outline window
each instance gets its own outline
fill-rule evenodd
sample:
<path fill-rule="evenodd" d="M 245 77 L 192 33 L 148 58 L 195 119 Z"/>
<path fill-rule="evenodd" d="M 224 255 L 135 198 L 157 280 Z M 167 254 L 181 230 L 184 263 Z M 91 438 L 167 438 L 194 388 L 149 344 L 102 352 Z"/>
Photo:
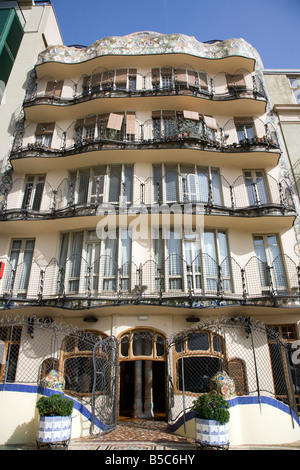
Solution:
<path fill-rule="evenodd" d="M 129 91 L 133 92 L 136 88 L 136 81 L 137 69 L 117 69 L 117 70 L 98 72 L 90 76 L 85 76 L 83 79 L 82 92 L 84 96 L 90 93 L 96 93 L 102 91 Z"/>
<path fill-rule="evenodd" d="M 223 201 L 221 183 L 221 178 L 218 169 L 202 167 L 194 165 L 173 165 L 164 164 L 153 166 L 153 184 L 154 202 L 157 203 L 163 202 L 168 203 L 173 203 L 177 202 L 184 203 L 206 203 L 210 202 L 216 205 L 223 206 Z"/>
<path fill-rule="evenodd" d="M 186 292 L 203 290 L 207 292 L 216 292 L 220 289 L 219 270 L 219 265 L 221 269 L 221 275 L 223 283 L 222 287 L 225 292 L 233 292 L 231 269 L 228 253 L 228 244 L 226 232 L 217 230 L 205 231 L 203 235 L 203 245 L 201 248 L 200 235 L 193 231 L 186 230 L 183 236 L 175 230 L 159 230 L 156 238 L 153 242 L 154 261 L 157 267 L 155 275 L 157 289 L 161 289 L 165 291 L 182 290 Z M 163 272 L 163 278 L 160 277 Z"/>
<path fill-rule="evenodd" d="M 219 170 L 215 168 L 211 168 L 197 167 L 197 176 L 199 196 L 199 202 L 213 202 L 214 205 L 219 205 L 219 206 L 223 205 L 223 201 L 220 176 Z M 210 195 L 209 180 L 211 184 L 211 193 Z M 210 201 L 210 197 L 212 197 L 212 201 Z"/>
<path fill-rule="evenodd" d="M 135 112 L 128 112 L 123 113 L 114 113 L 89 116 L 76 122 L 75 129 L 75 137 L 74 135 L 75 145 L 79 146 L 85 143 L 96 142 L 101 140 L 130 141 L 134 141 L 136 133 L 136 125 Z"/>
<path fill-rule="evenodd" d="M 187 264 L 187 283 L 189 291 L 197 291 L 201 290 L 202 286 L 201 269 L 201 263 L 200 242 L 199 237 L 194 234 L 190 234 L 186 233 L 184 237 L 183 247 L 184 249 L 184 257 Z"/>
<path fill-rule="evenodd" d="M 176 386 L 177 393 L 184 391 L 187 393 L 205 393 L 210 391 L 210 380 L 220 369 L 224 360 L 225 350 L 223 338 L 218 334 L 208 331 L 196 331 L 188 333 L 186 337 L 180 338 L 176 341 L 174 351 L 177 381 Z"/>
<path fill-rule="evenodd" d="M 121 358 L 132 359 L 139 357 L 144 357 L 148 359 L 165 360 L 165 340 L 162 335 L 159 334 L 154 331 L 146 330 L 134 330 L 121 335 L 120 341 L 120 354 Z"/>
<path fill-rule="evenodd" d="M 107 292 L 130 291 L 132 287 L 131 282 L 131 236 L 127 229 L 121 229 L 111 237 L 110 234 L 103 240 L 98 237 L 96 231 L 91 230 L 86 232 L 71 232 L 62 235 L 59 263 L 59 267 L 64 276 L 59 276 L 57 289 L 60 294 L 65 289 L 67 294 L 76 293 L 91 293 L 95 294 Z"/>
<path fill-rule="evenodd" d="M 176 112 L 172 110 L 167 110 L 163 111 L 152 111 L 153 135 L 153 139 L 160 139 L 174 137 L 178 126 L 176 118 Z"/>
<path fill-rule="evenodd" d="M 118 91 L 131 91 L 131 92 L 135 91 L 136 87 L 136 80 L 137 70 L 135 69 L 117 69 L 116 71 L 112 72 L 114 78 L 115 84 L 115 89 Z"/>
<path fill-rule="evenodd" d="M 165 273 L 168 279 L 168 288 L 171 290 L 182 290 L 183 286 L 182 273 L 182 264 L 181 241 L 179 234 L 175 231 L 169 231 L 167 238 L 167 253 L 168 271 L 169 272 Z"/>
<path fill-rule="evenodd" d="M 50 148 L 51 146 L 53 135 L 55 124 L 56 123 L 38 123 L 37 126 L 35 135 L 36 139 L 36 142 L 45 147 Z"/>
<path fill-rule="evenodd" d="M 65 391 L 82 395 L 91 394 L 92 392 L 94 381 L 94 371 L 93 356 L 94 346 L 98 340 L 100 340 L 107 336 L 96 331 L 90 331 L 88 336 L 84 337 L 70 336 L 64 339 L 62 343 L 60 365 L 60 370 L 64 370 L 65 384 Z M 97 374 L 97 379 L 95 386 L 95 391 L 100 393 L 106 390 L 109 385 L 108 378 L 101 374 Z M 96 359 L 98 371 L 105 366 L 106 360 L 99 347 L 99 349 L 94 359 Z"/>
<path fill-rule="evenodd" d="M 184 110 L 183 113 L 183 118 L 181 124 L 183 137 L 187 137 L 187 136 L 191 137 L 202 138 L 204 137 L 204 123 L 203 119 L 199 114 L 198 112 L 193 112 Z"/>
<path fill-rule="evenodd" d="M 129 165 L 114 165 L 110 166 L 101 166 L 84 169 L 71 172 L 69 176 L 70 185 L 74 188 L 74 203 L 71 199 L 71 191 L 69 197 L 69 202 L 81 205 L 82 204 L 101 204 L 105 202 L 120 204 L 131 203 L 132 199 L 133 183 L 133 167 Z"/>
<path fill-rule="evenodd" d="M 29 282 L 31 267 L 32 263 L 35 240 L 31 239 L 16 239 L 12 241 L 10 253 L 10 260 L 11 274 L 7 281 L 7 289 L 12 289 L 16 290 L 18 296 L 22 297 L 26 296 L 27 291 Z M 15 270 L 15 276 L 13 274 Z"/>
<path fill-rule="evenodd" d="M 272 283 L 275 290 L 280 291 L 286 291 L 286 278 L 282 255 L 277 236 L 275 235 L 257 235 L 253 237 L 256 256 L 257 256 L 260 280 L 262 290 L 270 290 Z"/>
<path fill-rule="evenodd" d="M 218 266 L 221 266 L 221 274 L 223 282 L 223 290 L 227 292 L 232 292 L 232 285 L 230 263 L 228 253 L 228 246 L 227 235 L 225 231 L 213 230 L 206 230 L 203 235 L 204 278 L 204 287 L 206 291 L 211 291 L 216 292 L 220 289 L 218 271 Z"/>
<path fill-rule="evenodd" d="M 249 205 L 266 204 L 269 202 L 268 192 L 267 189 L 264 172 L 261 170 L 245 170 L 244 175 L 245 183 L 248 195 Z"/>
<path fill-rule="evenodd" d="M 235 122 L 236 130 L 238 138 L 238 143 L 241 144 L 248 143 L 252 143 L 255 138 L 254 124 L 252 118 L 235 118 Z"/>
<path fill-rule="evenodd" d="M 14 382 L 16 378 L 17 367 L 22 333 L 22 328 L 14 326 L 1 326 L 0 329 L 0 383 L 7 382 Z"/>
<path fill-rule="evenodd" d="M 45 175 L 27 175 L 26 179 L 26 183 L 24 193 L 22 204 L 22 209 L 26 209 L 26 210 L 30 209 L 34 211 L 39 211 L 41 203 L 44 188 L 45 180 Z"/>
<path fill-rule="evenodd" d="M 58 283 L 58 292 L 62 294 L 63 284 L 65 287 L 67 293 L 76 293 L 79 291 L 80 275 L 82 259 L 82 254 L 83 240 L 84 232 L 70 232 L 62 235 L 61 249 L 60 250 L 59 265 L 60 269 L 63 274 L 62 279 L 59 276 Z"/>
<path fill-rule="evenodd" d="M 289 80 L 290 84 L 294 97 L 296 103 L 299 104 L 300 104 L 300 77 L 290 77 Z"/>
<path fill-rule="evenodd" d="M 165 67 L 161 69 L 161 87 L 164 89 L 172 89 L 172 81 L 173 83 L 172 76 L 172 68 Z"/>
<path fill-rule="evenodd" d="M 120 204 L 127 204 L 132 202 L 133 180 L 133 167 L 129 165 L 111 165 L 109 168 L 109 179 L 108 202 Z"/>
<path fill-rule="evenodd" d="M 241 92 L 246 90 L 246 86 L 245 81 L 243 74 L 236 74 L 232 75 L 226 74 L 226 78 L 228 90 L 230 94 L 234 94 L 237 92 Z"/>
<path fill-rule="evenodd" d="M 60 98 L 61 96 L 63 85 L 64 81 L 62 80 L 59 81 L 53 80 L 52 81 L 48 81 L 46 87 L 46 93 L 45 91 L 46 96 L 57 98 Z"/>
<path fill-rule="evenodd" d="M 120 237 L 113 238 L 107 237 L 104 243 L 103 242 L 104 248 L 103 283 L 102 288 L 103 291 L 111 291 L 115 292 L 118 290 L 127 291 L 131 291 L 131 238 L 127 229 L 120 229 Z M 119 266 L 119 279 L 117 278 Z"/>

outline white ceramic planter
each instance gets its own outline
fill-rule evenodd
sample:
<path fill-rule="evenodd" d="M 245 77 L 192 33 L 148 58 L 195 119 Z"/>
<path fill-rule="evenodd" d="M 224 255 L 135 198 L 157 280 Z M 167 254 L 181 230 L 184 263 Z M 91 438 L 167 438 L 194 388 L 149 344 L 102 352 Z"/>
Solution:
<path fill-rule="evenodd" d="M 38 433 L 37 438 L 37 442 L 42 443 L 54 443 L 66 441 L 70 440 L 71 434 L 71 416 L 63 417 L 65 416 L 40 416 L 39 419 Z"/>
<path fill-rule="evenodd" d="M 212 420 L 208 420 L 196 418 L 196 442 L 202 445 L 213 446 L 229 446 L 229 437 L 228 424 L 221 424 L 217 421 Z"/>

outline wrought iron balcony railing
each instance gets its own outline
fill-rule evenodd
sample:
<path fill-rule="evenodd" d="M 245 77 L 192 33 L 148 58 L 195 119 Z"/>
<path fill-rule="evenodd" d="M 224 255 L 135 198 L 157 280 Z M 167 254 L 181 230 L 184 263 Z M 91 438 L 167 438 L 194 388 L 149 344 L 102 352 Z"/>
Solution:
<path fill-rule="evenodd" d="M 111 256 L 103 255 L 91 263 L 80 255 L 73 255 L 65 261 L 54 259 L 42 266 L 37 260 L 25 260 L 17 265 L 5 258 L 0 259 L 4 266 L 4 273 L 0 282 L 0 297 L 7 306 L 12 302 L 41 303 L 51 301 L 63 302 L 74 301 L 94 301 L 120 303 L 132 302 L 134 303 L 145 302 L 150 304 L 169 303 L 176 306 L 203 306 L 202 302 L 216 303 L 222 305 L 229 303 L 262 305 L 265 303 L 271 305 L 293 299 L 298 302 L 300 294 L 300 268 L 288 255 L 279 255 L 269 264 L 255 256 L 251 257 L 243 268 L 233 257 L 226 257 L 219 263 L 207 253 L 202 253 L 189 262 L 181 256 L 172 254 L 159 264 L 152 260 L 139 264 L 130 261 L 120 266 Z"/>
<path fill-rule="evenodd" d="M 141 124 L 136 118 L 134 114 L 128 115 L 124 113 L 118 114 L 122 122 L 119 129 L 108 128 L 109 115 L 89 116 L 85 119 L 69 124 L 65 130 L 58 125 L 51 125 L 51 133 L 45 128 L 44 133 L 34 136 L 34 128 L 37 124 L 29 123 L 26 127 L 26 132 L 31 125 L 32 129 L 32 140 L 26 139 L 26 145 L 24 137 L 25 129 L 17 129 L 10 157 L 11 160 L 30 157 L 62 157 L 92 151 L 116 149 L 138 149 L 189 148 L 233 153 L 257 151 L 279 151 L 279 144 L 274 126 L 270 123 L 265 124 L 257 118 L 261 129 L 260 136 L 256 135 L 254 120 L 248 125 L 241 123 L 237 128 L 233 119 L 229 120 L 223 127 L 219 127 L 213 118 L 209 123 L 209 117 L 205 116 L 194 119 L 185 119 L 183 112 L 170 111 L 173 117 L 150 119 Z"/>
<path fill-rule="evenodd" d="M 292 189 L 284 181 L 278 182 L 271 176 L 262 172 L 247 172 L 237 178 L 231 183 L 215 169 L 210 173 L 208 169 L 190 165 L 181 165 L 182 173 L 176 172 L 172 166 L 166 170 L 163 176 L 150 177 L 143 181 L 133 174 L 133 167 L 123 179 L 118 172 L 114 173 L 114 166 L 107 173 L 107 167 L 103 166 L 75 172 L 72 178 L 62 180 L 55 188 L 41 175 L 33 176 L 26 179 L 20 178 L 10 182 L 3 183 L 0 187 L 0 220 L 8 220 L 41 219 L 78 216 L 99 214 L 99 209 L 108 205 L 116 211 L 128 212 L 133 209 L 145 208 L 149 213 L 158 206 L 165 205 L 170 207 L 176 204 L 181 206 L 183 211 L 186 204 L 198 205 L 198 211 L 202 210 L 204 214 L 216 214 L 220 213 L 239 216 L 243 215 L 247 216 L 295 214 Z M 159 164 L 156 169 L 161 173 L 162 168 Z"/>
<path fill-rule="evenodd" d="M 143 75 L 131 69 L 126 71 L 121 82 L 114 71 L 106 71 L 89 76 L 84 76 L 77 82 L 69 82 L 67 87 L 73 87 L 71 94 L 68 89 L 69 97 L 62 97 L 63 81 L 51 80 L 44 92 L 38 92 L 38 82 L 32 83 L 27 91 L 24 103 L 24 108 L 40 104 L 48 104 L 60 106 L 66 106 L 88 101 L 92 99 L 112 97 L 133 96 L 133 97 L 148 96 L 188 95 L 214 101 L 230 101 L 242 98 L 267 100 L 261 80 L 258 76 L 245 71 L 251 77 L 247 86 L 242 73 L 237 80 L 235 75 L 231 76 L 229 81 L 222 77 L 222 92 L 219 91 L 220 74 L 214 77 L 210 77 L 204 72 L 198 72 L 190 70 L 178 70 L 168 67 L 163 72 L 157 68 L 155 73 Z"/>

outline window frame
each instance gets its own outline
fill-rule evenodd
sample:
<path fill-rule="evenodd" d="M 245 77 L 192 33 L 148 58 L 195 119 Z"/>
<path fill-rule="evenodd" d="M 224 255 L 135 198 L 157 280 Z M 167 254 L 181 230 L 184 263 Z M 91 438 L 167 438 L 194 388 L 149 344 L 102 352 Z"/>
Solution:
<path fill-rule="evenodd" d="M 68 377 L 65 371 L 67 361 L 70 359 L 75 359 L 79 358 L 88 359 L 92 361 L 94 353 L 94 349 L 82 350 L 81 351 L 78 347 L 79 342 L 83 339 L 79 336 L 66 336 L 62 341 L 61 345 L 58 365 L 59 369 L 63 373 L 64 377 Z M 91 396 L 93 390 L 86 392 L 88 391 L 75 390 L 71 388 L 67 388 L 67 380 L 65 380 L 65 392 L 69 392 L 77 395 L 83 397 L 87 396 Z M 85 333 L 93 335 L 100 340 L 105 339 L 108 335 L 98 330 L 85 330 Z M 68 339 L 74 341 L 74 347 L 72 350 L 68 351 L 65 350 Z M 105 354 L 101 352 L 100 347 L 97 353 L 97 358 L 105 358 Z M 96 393 L 98 395 L 105 393 L 103 390 L 97 390 Z M 82 371 L 81 377 L 82 376 L 85 371 Z"/>
<path fill-rule="evenodd" d="M 180 387 L 180 381 L 179 370 L 182 365 L 180 367 L 180 362 L 186 358 L 214 358 L 219 360 L 226 361 L 226 346 L 224 337 L 220 334 L 213 331 L 202 329 L 203 330 L 192 331 L 188 332 L 185 336 L 182 341 L 174 344 L 173 349 L 173 377 L 176 377 L 176 381 L 174 381 L 174 395 L 182 395 L 183 391 Z M 209 346 L 207 350 L 201 349 L 189 349 L 188 344 L 188 335 L 196 335 L 198 334 L 208 334 L 208 346 Z M 185 394 L 192 397 L 197 396 L 201 393 L 205 393 L 209 392 L 209 390 L 202 392 L 196 392 L 190 391 L 185 389 Z M 214 337 L 218 338 L 220 346 L 220 351 L 216 351 L 214 348 Z M 176 347 L 177 343 L 179 345 L 185 346 L 179 350 Z M 213 372 L 212 378 L 217 371 L 217 370 Z"/>
<path fill-rule="evenodd" d="M 290 87 L 293 94 L 294 102 L 299 105 L 300 105 L 300 76 L 288 76 L 289 82 Z M 293 81 L 296 80 L 298 81 L 298 85 L 297 86 L 293 86 L 292 80 Z M 298 93 L 298 97 L 297 98 L 296 93 Z"/>

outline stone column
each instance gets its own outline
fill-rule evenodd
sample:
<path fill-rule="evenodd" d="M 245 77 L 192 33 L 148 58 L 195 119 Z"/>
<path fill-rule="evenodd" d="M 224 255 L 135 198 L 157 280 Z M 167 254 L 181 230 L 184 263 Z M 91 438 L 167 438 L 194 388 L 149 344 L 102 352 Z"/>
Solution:
<path fill-rule="evenodd" d="M 153 378 L 152 361 L 146 359 L 145 364 L 145 394 L 144 413 L 144 417 L 149 419 L 154 417 L 153 408 Z"/>
<path fill-rule="evenodd" d="M 142 418 L 143 416 L 143 412 L 142 391 L 142 361 L 140 360 L 136 360 L 135 363 L 134 389 L 134 418 Z"/>

